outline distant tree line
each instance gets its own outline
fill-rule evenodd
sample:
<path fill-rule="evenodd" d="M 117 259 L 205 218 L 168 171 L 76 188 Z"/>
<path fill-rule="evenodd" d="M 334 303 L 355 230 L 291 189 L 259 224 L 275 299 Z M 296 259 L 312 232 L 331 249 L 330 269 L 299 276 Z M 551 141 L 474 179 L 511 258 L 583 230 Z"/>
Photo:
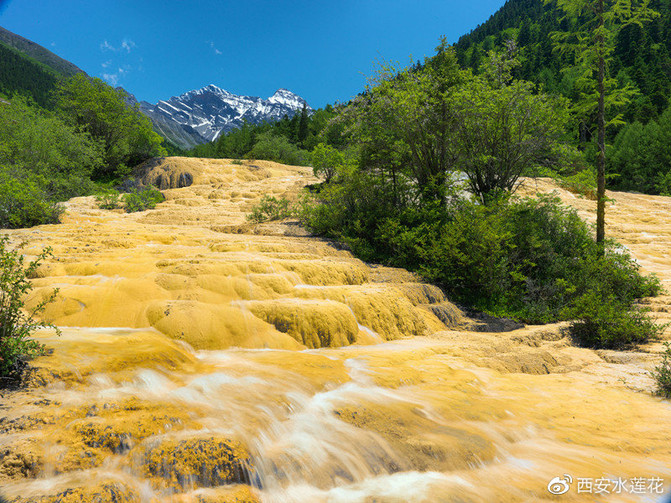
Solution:
<path fill-rule="evenodd" d="M 337 107 L 327 106 L 309 113 L 306 107 L 291 117 L 286 115 L 278 121 L 253 124 L 245 122 L 238 128 L 219 136 L 215 141 L 197 146 L 185 153 L 187 156 L 217 158 L 258 158 L 295 165 L 305 165 L 310 163 L 309 153 L 319 142 L 324 140 L 321 136 L 328 123 L 337 114 Z M 332 132 L 326 140 L 329 144 L 343 146 L 344 141 L 336 132 Z"/>

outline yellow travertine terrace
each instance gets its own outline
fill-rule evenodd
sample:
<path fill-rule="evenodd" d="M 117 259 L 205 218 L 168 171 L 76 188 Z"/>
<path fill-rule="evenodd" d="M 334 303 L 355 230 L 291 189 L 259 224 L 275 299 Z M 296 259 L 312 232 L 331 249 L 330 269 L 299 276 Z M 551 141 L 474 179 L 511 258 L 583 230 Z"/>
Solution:
<path fill-rule="evenodd" d="M 63 329 L 61 338 L 46 330 L 36 335 L 52 352 L 35 360 L 29 388 L 3 394 L 0 418 L 0 495 L 12 502 L 380 502 L 661 501 L 671 488 L 671 405 L 652 394 L 654 384 L 648 373 L 660 359 L 661 343 L 653 343 L 636 352 L 593 351 L 574 347 L 556 324 L 495 333 L 465 317 L 435 286 L 427 285 L 406 271 L 365 264 L 337 244 L 312 237 L 293 220 L 252 225 L 244 217 L 265 194 L 295 199 L 302 186 L 317 181 L 308 169 L 255 160 L 238 164 L 225 160 L 169 158 L 147 163 L 139 173 L 143 180 L 165 188 L 166 201 L 149 211 L 134 214 L 98 209 L 92 197 L 69 200 L 62 224 L 7 232 L 14 243 L 27 240 L 29 254 L 51 245 L 55 256 L 37 271 L 29 308 L 58 288 L 59 294 L 44 316 Z M 671 198 L 609 192 L 608 233 L 627 246 L 647 272 L 657 272 L 668 289 L 671 281 Z M 589 220 L 595 204 L 540 180 L 526 182 L 523 193 L 555 191 Z M 569 491 L 558 497 L 547 491 L 552 478 L 571 476 Z M 646 300 L 663 322 L 669 317 L 669 297 Z M 617 480 L 625 481 L 618 494 L 595 493 L 599 486 L 615 493 Z"/>

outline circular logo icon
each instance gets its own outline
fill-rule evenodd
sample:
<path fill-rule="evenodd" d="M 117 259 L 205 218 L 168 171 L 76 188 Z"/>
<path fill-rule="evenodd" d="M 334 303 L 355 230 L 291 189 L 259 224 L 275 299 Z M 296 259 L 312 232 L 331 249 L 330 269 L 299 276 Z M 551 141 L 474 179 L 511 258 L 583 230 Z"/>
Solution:
<path fill-rule="evenodd" d="M 571 476 L 567 474 L 564 474 L 564 478 L 560 478 L 559 476 L 553 478 L 548 484 L 547 489 L 551 494 L 557 495 L 561 495 L 566 493 L 570 489 L 570 485 L 573 481 Z"/>

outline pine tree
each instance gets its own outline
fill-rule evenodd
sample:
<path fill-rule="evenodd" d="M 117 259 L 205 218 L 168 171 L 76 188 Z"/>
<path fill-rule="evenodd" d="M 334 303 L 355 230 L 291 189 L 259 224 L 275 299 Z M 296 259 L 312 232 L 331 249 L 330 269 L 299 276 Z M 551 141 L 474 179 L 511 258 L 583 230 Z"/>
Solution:
<path fill-rule="evenodd" d="M 596 241 L 602 243 L 605 237 L 605 167 L 606 163 L 605 144 L 606 124 L 621 123 L 621 118 L 617 115 L 606 121 L 606 106 L 621 106 L 630 102 L 635 94 L 635 90 L 631 86 L 618 87 L 614 78 L 608 76 L 607 67 L 612 58 L 618 34 L 624 26 L 641 25 L 659 15 L 649 7 L 649 0 L 577 0 L 557 0 L 558 6 L 574 24 L 574 30 L 553 33 L 552 38 L 557 48 L 562 52 L 571 52 L 575 57 L 575 64 L 580 70 L 580 76 L 576 81 L 582 96 L 575 110 L 583 117 L 595 113 L 596 121 L 598 154 L 597 161 L 597 218 Z"/>
<path fill-rule="evenodd" d="M 302 146 L 308 135 L 308 124 L 309 118 L 306 105 L 304 102 L 301 112 L 300 117 L 297 128 L 296 140 L 298 145 Z"/>

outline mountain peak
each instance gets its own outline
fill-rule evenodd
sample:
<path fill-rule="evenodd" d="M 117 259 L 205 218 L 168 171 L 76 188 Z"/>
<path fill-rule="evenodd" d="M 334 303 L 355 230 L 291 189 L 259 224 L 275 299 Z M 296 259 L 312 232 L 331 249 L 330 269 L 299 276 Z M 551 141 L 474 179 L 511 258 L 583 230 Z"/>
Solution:
<path fill-rule="evenodd" d="M 297 96 L 296 94 L 292 92 L 287 89 L 283 88 L 278 88 L 280 89 L 277 89 L 273 95 L 273 96 L 282 95 L 286 95 Z"/>
<path fill-rule="evenodd" d="M 200 90 L 204 91 L 207 90 L 207 91 L 212 92 L 217 94 L 230 95 L 231 93 L 213 84 L 209 84 L 209 85 Z"/>
<path fill-rule="evenodd" d="M 274 104 L 283 105 L 300 110 L 305 103 L 306 107 L 307 105 L 306 101 L 302 98 L 294 93 L 284 88 L 280 88 L 270 97 L 266 100 Z"/>
<path fill-rule="evenodd" d="M 264 99 L 257 97 L 233 94 L 213 84 L 210 84 L 202 88 L 190 91 L 179 96 L 174 96 L 166 101 L 160 100 L 156 105 L 140 104 L 140 108 L 153 122 L 157 130 L 175 144 L 183 148 L 190 148 L 197 144 L 215 140 L 222 134 L 241 126 L 245 122 L 257 124 L 279 120 L 285 116 L 291 117 L 302 110 L 307 104 L 303 98 L 284 88 L 278 89 L 270 98 Z"/>
<path fill-rule="evenodd" d="M 179 96 L 179 99 L 186 99 L 190 97 L 206 94 L 213 94 L 217 96 L 223 97 L 232 96 L 230 92 L 220 88 L 214 84 L 210 84 L 202 88 L 190 91 Z"/>

